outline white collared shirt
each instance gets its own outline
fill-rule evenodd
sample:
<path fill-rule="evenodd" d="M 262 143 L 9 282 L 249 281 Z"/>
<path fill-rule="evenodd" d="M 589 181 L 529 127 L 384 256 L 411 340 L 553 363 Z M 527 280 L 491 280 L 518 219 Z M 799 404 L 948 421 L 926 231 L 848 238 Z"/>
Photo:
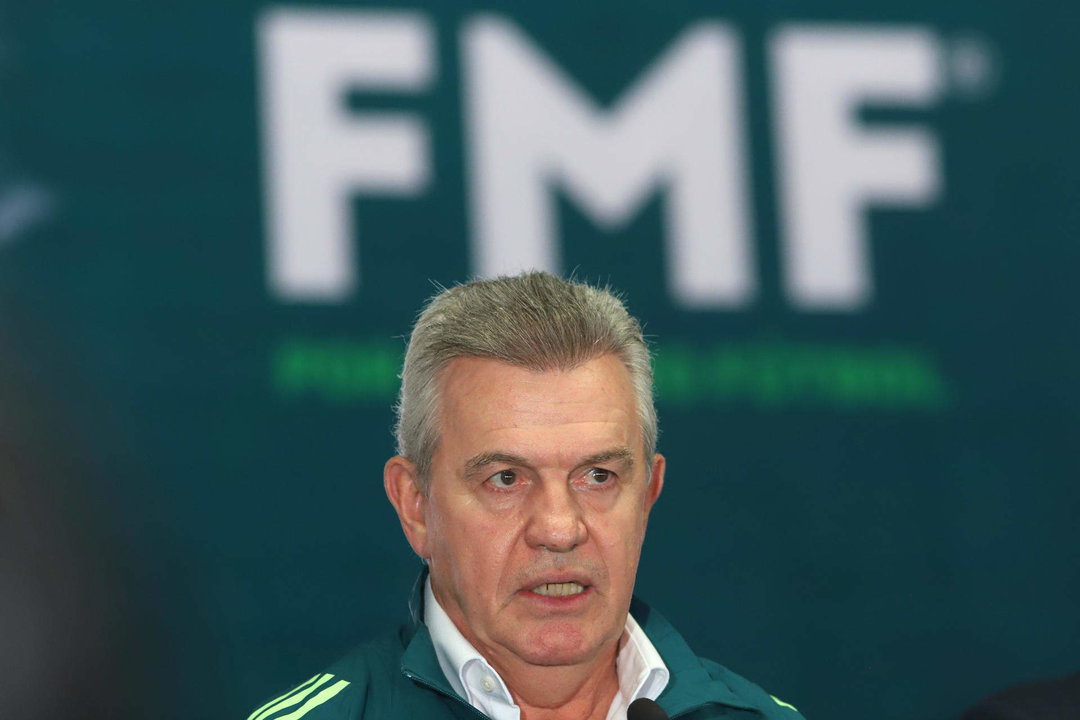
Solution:
<path fill-rule="evenodd" d="M 493 720 L 520 720 L 520 710 L 500 676 L 474 647 L 468 642 L 436 600 L 431 589 L 430 579 L 425 579 L 424 617 L 441 669 L 454 690 L 475 708 Z M 607 714 L 607 720 L 624 720 L 629 703 L 641 697 L 656 699 L 668 684 L 670 675 L 658 652 L 633 617 L 628 614 L 624 631 L 620 639 L 616 665 L 619 687 Z"/>

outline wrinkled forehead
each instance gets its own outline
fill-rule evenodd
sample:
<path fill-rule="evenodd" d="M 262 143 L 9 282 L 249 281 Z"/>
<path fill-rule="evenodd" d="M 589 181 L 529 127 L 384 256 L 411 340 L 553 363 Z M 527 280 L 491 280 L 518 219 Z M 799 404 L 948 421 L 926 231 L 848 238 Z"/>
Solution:
<path fill-rule="evenodd" d="M 441 401 L 438 409 L 441 431 L 440 444 L 478 446 L 511 443 L 539 451 L 551 452 L 553 445 L 560 444 L 575 452 L 592 445 L 595 451 L 625 444 L 641 452 L 640 423 L 629 373 L 616 356 L 604 355 L 570 369 L 538 371 L 487 358 L 457 357 L 449 363 L 442 376 Z M 505 448 L 487 447 L 486 452 Z"/>

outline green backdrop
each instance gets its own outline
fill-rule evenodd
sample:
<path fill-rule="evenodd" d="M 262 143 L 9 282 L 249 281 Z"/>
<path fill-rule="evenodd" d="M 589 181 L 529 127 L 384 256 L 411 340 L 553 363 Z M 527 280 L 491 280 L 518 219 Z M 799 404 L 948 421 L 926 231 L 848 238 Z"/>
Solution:
<path fill-rule="evenodd" d="M 8 3 L 0 13 L 0 379 L 7 464 L 0 513 L 8 538 L 10 576 L 46 599 L 48 632 L 24 641 L 68 658 L 49 671 L 50 691 L 110 717 L 236 717 L 399 619 L 417 568 L 381 490 L 381 465 L 392 452 L 391 409 L 404 335 L 424 298 L 475 273 L 464 29 L 481 16 L 506 20 L 604 113 L 691 25 L 714 21 L 738 38 L 745 199 L 758 292 L 740 307 L 687 307 L 665 278 L 671 196 L 653 191 L 620 223 L 603 223 L 570 189 L 551 189 L 562 271 L 620 288 L 654 341 L 666 485 L 646 542 L 637 590 L 709 655 L 798 706 L 808 718 L 949 718 L 992 689 L 1080 668 L 1080 542 L 1075 452 L 1080 406 L 1080 215 L 1076 11 L 1015 3 L 833 2 L 511 3 L 291 3 L 278 10 L 314 8 L 420 16 L 431 34 L 434 72 L 422 92 L 356 90 L 342 99 L 343 113 L 406 112 L 425 127 L 431 178 L 423 191 L 394 197 L 358 190 L 347 199 L 361 280 L 351 296 L 330 302 L 295 302 L 268 283 L 266 112 L 260 98 L 259 18 L 268 8 L 250 0 L 194 0 L 170 7 L 136 2 L 36 0 Z M 774 38 L 788 27 L 925 32 L 935 40 L 939 89 L 931 103 L 872 103 L 856 109 L 856 127 L 913 127 L 933 138 L 939 190 L 928 203 L 869 203 L 862 216 L 873 295 L 850 308 L 806 308 L 792 302 L 785 286 L 785 226 Z"/>

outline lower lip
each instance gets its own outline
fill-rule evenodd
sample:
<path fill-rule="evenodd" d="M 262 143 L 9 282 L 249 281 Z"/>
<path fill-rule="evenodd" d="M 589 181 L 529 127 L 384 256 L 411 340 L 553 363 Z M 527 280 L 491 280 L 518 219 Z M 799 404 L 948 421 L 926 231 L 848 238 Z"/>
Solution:
<path fill-rule="evenodd" d="M 590 598 L 594 589 L 588 585 L 582 592 L 573 595 L 563 596 L 549 596 L 541 595 L 530 590 L 523 590 L 518 593 L 537 607 L 548 610 L 561 610 L 565 611 L 576 609 Z"/>

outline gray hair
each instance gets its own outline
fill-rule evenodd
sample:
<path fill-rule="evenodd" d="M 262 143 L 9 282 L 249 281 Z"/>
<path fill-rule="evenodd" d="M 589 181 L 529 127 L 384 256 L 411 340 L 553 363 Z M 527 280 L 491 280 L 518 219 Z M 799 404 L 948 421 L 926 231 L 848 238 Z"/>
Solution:
<path fill-rule="evenodd" d="M 397 452 L 415 464 L 423 492 L 427 491 L 433 455 L 439 440 L 439 406 L 442 372 L 455 357 L 491 358 L 535 371 L 568 370 L 607 354 L 617 355 L 629 372 L 635 394 L 647 466 L 651 466 L 658 436 L 650 355 L 638 321 L 629 315 L 621 299 L 609 290 L 560 279 L 547 273 L 533 272 L 516 276 L 470 282 L 439 292 L 422 310 L 410 336 L 402 371 L 396 428 Z"/>

